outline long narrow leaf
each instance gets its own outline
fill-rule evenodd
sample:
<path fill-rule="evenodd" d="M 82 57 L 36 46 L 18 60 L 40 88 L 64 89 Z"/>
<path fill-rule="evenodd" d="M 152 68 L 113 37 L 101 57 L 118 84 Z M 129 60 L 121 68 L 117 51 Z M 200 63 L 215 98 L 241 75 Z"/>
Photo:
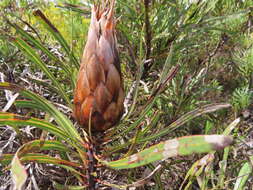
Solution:
<path fill-rule="evenodd" d="M 31 100 L 16 100 L 14 104 L 16 107 L 23 108 L 29 108 L 41 110 L 45 111 L 43 107 L 38 105 L 37 103 Z"/>
<path fill-rule="evenodd" d="M 206 155 L 200 159 L 195 162 L 194 163 L 188 171 L 186 175 L 182 184 L 181 185 L 179 190 L 183 189 L 183 186 L 185 190 L 187 190 L 192 184 L 194 179 L 199 176 L 201 175 L 205 168 L 206 167 L 213 162 L 215 157 L 214 158 L 215 151 L 212 151 L 212 152 Z M 240 121 L 240 118 L 237 118 L 227 127 L 223 133 L 223 135 L 230 135 L 231 131 L 237 126 Z M 221 170 L 218 180 L 219 178 L 219 183 L 222 188 L 224 185 L 225 172 L 225 168 L 224 166 L 221 168 L 222 172 Z M 228 151 L 230 147 L 226 147 L 224 150 L 224 156 L 222 156 L 227 158 L 223 158 L 223 162 L 226 163 L 227 161 Z M 186 186 L 185 184 L 187 180 L 189 181 Z"/>
<path fill-rule="evenodd" d="M 61 64 L 61 68 L 65 71 L 66 74 L 70 74 L 71 73 L 67 66 L 61 61 L 51 52 L 39 41 L 32 36 L 27 32 L 25 31 L 17 25 L 12 23 L 9 20 L 8 23 L 9 24 L 14 28 L 15 28 L 18 33 L 19 33 L 24 40 L 24 38 L 26 39 L 36 47 L 46 54 L 49 58 L 58 63 Z"/>
<path fill-rule="evenodd" d="M 14 104 L 16 107 L 23 108 L 29 108 L 41 110 L 46 112 L 48 110 L 43 109 L 45 108 L 40 106 L 34 101 L 30 100 L 16 100 Z M 72 110 L 68 107 L 66 107 L 63 105 L 55 103 L 54 105 L 57 106 L 61 107 L 66 110 L 69 111 L 70 111 Z"/>
<path fill-rule="evenodd" d="M 43 120 L 30 117 L 23 116 L 16 114 L 8 113 L 4 112 L 0 112 L 0 125 L 7 125 L 14 126 L 12 125 L 19 126 L 25 126 L 29 125 L 34 126 L 41 129 L 46 131 L 59 137 L 66 140 L 68 139 L 68 135 L 61 129 L 60 129 L 56 126 L 48 122 Z"/>
<path fill-rule="evenodd" d="M 170 140 L 165 141 L 146 149 L 140 152 L 119 160 L 108 162 L 100 160 L 102 163 L 109 167 L 116 169 L 124 169 L 133 168 L 141 166 L 157 161 L 166 159 L 172 157 L 189 155 L 195 153 L 202 153 L 209 152 L 213 150 L 219 150 L 224 148 L 232 143 L 232 138 L 228 136 L 220 135 L 199 135 L 195 136 L 189 136 L 176 139 Z"/>
<path fill-rule="evenodd" d="M 179 118 L 179 119 L 170 124 L 170 125 L 159 132 L 159 133 L 151 135 L 138 139 L 136 143 L 138 144 L 152 140 L 153 140 L 166 135 L 172 131 L 175 130 L 187 122 L 201 115 L 206 113 L 210 113 L 220 109 L 226 108 L 230 107 L 230 104 L 209 104 L 211 105 L 206 105 L 202 107 L 187 113 Z M 110 154 L 117 151 L 129 146 L 134 139 L 132 139 L 127 142 L 123 144 L 114 146 L 107 149 L 107 154 Z M 115 138 L 125 133 L 131 130 L 128 129 L 133 129 L 133 126 L 137 126 L 133 122 L 126 130 L 115 136 Z M 149 110 L 152 106 L 152 104 L 147 105 L 149 106 L 141 113 L 145 114 L 145 112 Z M 139 119 L 135 122 L 140 122 Z M 155 98 L 154 98 L 153 102 L 157 99 Z M 140 114 L 140 117 L 142 117 L 142 114 Z"/>
<path fill-rule="evenodd" d="M 35 47 L 39 49 L 43 52 L 51 59 L 57 63 L 61 65 L 61 67 L 67 76 L 74 74 L 70 71 L 70 66 L 67 65 L 45 47 L 42 43 L 27 32 L 22 29 L 22 28 L 17 25 L 10 22 L 10 21 L 6 22 L 8 23 L 13 27 L 14 27 L 19 34 L 24 38 L 30 42 L 28 43 L 32 43 Z M 73 89 L 75 86 L 75 81 L 73 81 L 73 77 L 70 77 L 72 86 Z"/>
<path fill-rule="evenodd" d="M 245 163 L 244 163 L 239 172 L 238 177 L 235 184 L 234 189 L 235 190 L 243 190 L 246 183 L 250 175 L 252 175 L 252 167 L 251 163 L 247 162 Z M 253 156 L 251 156 L 252 161 L 253 160 Z"/>
<path fill-rule="evenodd" d="M 28 153 L 24 155 L 19 159 L 20 165 L 21 163 L 32 162 L 43 163 L 56 165 L 60 167 L 64 168 L 69 171 L 73 173 L 81 182 L 84 177 L 86 176 L 77 170 L 75 168 L 83 169 L 82 168 L 82 166 L 77 163 L 71 162 L 57 158 L 51 157 L 47 155 L 35 153 Z M 6 166 L 11 163 L 12 158 L 13 160 L 14 154 L 2 154 L 0 158 L 0 163 L 4 166 Z M 20 172 L 19 175 L 21 174 Z M 6 169 L 8 169 L 7 167 Z"/>
<path fill-rule="evenodd" d="M 1 166 L 6 166 L 11 163 L 12 158 L 13 160 L 14 154 L 1 154 L 0 157 L 0 162 Z"/>
<path fill-rule="evenodd" d="M 24 184 L 25 183 L 28 176 L 26 171 L 24 167 L 21 163 L 16 153 L 12 161 L 11 166 L 11 176 L 13 181 L 14 187 L 14 189 L 19 190 L 21 190 Z"/>
<path fill-rule="evenodd" d="M 43 25 L 54 37 L 61 45 L 67 54 L 70 58 L 74 65 L 77 69 L 79 68 L 79 64 L 78 61 L 71 50 L 66 41 L 61 34 L 56 28 L 46 17 L 40 10 L 36 10 L 34 13 L 34 15 Z"/>
<path fill-rule="evenodd" d="M 199 116 L 204 114 L 213 112 L 218 110 L 221 109 L 227 108 L 231 106 L 230 104 L 223 103 L 217 104 L 219 103 L 215 104 L 206 105 L 190 112 L 189 112 L 181 117 L 177 120 L 170 124 L 169 126 L 162 130 L 158 133 L 141 139 L 140 142 L 146 142 L 146 141 L 155 139 L 163 136 L 167 134 L 172 131 L 173 131 L 187 122 Z"/>
<path fill-rule="evenodd" d="M 27 57 L 43 71 L 56 87 L 57 88 L 59 93 L 70 106 L 71 104 L 70 100 L 69 98 L 59 82 L 58 81 L 57 79 L 47 67 L 46 65 L 41 59 L 33 48 L 26 42 L 20 38 L 13 38 L 12 42 L 27 55 Z"/>
<path fill-rule="evenodd" d="M 14 84 L 3 82 L 4 83 L 0 83 L 0 89 L 5 89 L 14 91 L 18 91 L 19 93 L 25 97 L 32 99 L 35 102 L 41 107 L 45 110 L 54 118 L 57 123 L 69 136 L 69 138 L 76 142 L 83 142 L 83 139 L 82 139 L 72 123 L 66 116 L 59 111 L 58 111 L 56 107 L 49 102 L 49 101 L 42 97 L 36 94 L 22 88 Z"/>
<path fill-rule="evenodd" d="M 26 146 L 30 148 L 33 147 L 39 147 L 40 151 L 49 150 L 55 150 L 60 151 L 69 152 L 70 150 L 66 145 L 61 142 L 54 140 L 34 140 L 32 141 L 31 141 L 27 143 L 26 142 Z M 32 148 L 33 150 L 35 149 L 33 148 Z"/>
<path fill-rule="evenodd" d="M 61 142 L 57 141 L 34 140 L 24 144 L 19 148 L 15 154 L 11 163 L 11 167 L 12 175 L 15 180 L 15 182 L 18 181 L 20 185 L 21 182 L 25 182 L 18 172 L 19 171 L 23 168 L 23 172 L 25 172 L 25 170 L 21 163 L 21 162 L 30 161 L 35 161 L 39 163 L 53 164 L 70 168 L 71 171 L 74 171 L 74 167 L 81 169 L 82 169 L 82 165 L 81 165 L 77 163 L 52 157 L 46 155 L 40 154 L 33 154 L 35 153 L 40 152 L 44 150 L 51 150 L 68 151 L 68 150 Z"/>
<path fill-rule="evenodd" d="M 222 187 L 225 185 L 226 172 L 228 159 L 229 155 L 230 147 L 226 147 L 224 150 L 222 162 L 221 160 L 220 165 L 220 170 L 219 174 L 220 174 L 218 178 L 219 179 L 218 182 L 219 186 Z M 235 119 L 232 123 L 230 123 L 228 127 L 224 130 L 223 135 L 230 135 L 230 134 L 239 123 L 240 122 L 240 118 Z"/>
<path fill-rule="evenodd" d="M 44 154 L 38 153 L 26 153 L 20 158 L 20 162 L 23 163 L 34 161 L 33 162 L 41 163 L 52 164 L 57 165 L 63 167 L 61 166 L 66 166 L 78 168 L 82 168 L 82 164 L 81 166 L 80 164 L 68 161 L 57 158 L 52 157 Z M 11 163 L 12 159 L 14 158 L 14 154 L 3 154 L 0 158 L 0 163 L 4 166 L 6 166 Z M 81 175 L 83 175 L 82 173 Z"/>
<path fill-rule="evenodd" d="M 67 190 L 65 189 L 72 190 L 83 190 L 87 189 L 87 186 L 74 186 L 62 185 L 58 183 L 54 182 L 53 185 L 55 189 L 60 190 Z"/>

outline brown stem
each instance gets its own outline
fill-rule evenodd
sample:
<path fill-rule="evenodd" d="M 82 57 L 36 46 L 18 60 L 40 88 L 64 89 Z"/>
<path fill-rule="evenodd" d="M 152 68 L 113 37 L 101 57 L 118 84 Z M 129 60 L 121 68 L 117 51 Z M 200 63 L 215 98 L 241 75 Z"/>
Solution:
<path fill-rule="evenodd" d="M 147 61 L 150 57 L 151 53 L 151 42 L 152 38 L 151 33 L 151 27 L 149 17 L 149 8 L 150 0 L 144 0 L 145 14 L 145 30 L 146 34 L 145 38 L 146 44 L 146 59 Z M 146 62 L 148 63 L 144 64 L 144 69 L 143 73 L 142 78 L 145 78 L 151 66 L 151 62 Z"/>
<path fill-rule="evenodd" d="M 93 190 L 97 189 L 94 187 L 96 186 L 94 174 L 96 171 L 96 167 L 95 167 L 97 163 L 97 161 L 94 157 L 94 152 L 96 152 L 95 147 L 92 142 L 89 142 L 89 147 L 87 153 L 88 158 L 87 175 L 87 179 L 88 185 L 87 189 L 89 190 Z"/>
<path fill-rule="evenodd" d="M 146 55 L 146 59 L 147 61 L 150 57 L 151 51 L 151 27 L 149 19 L 149 6 L 150 0 L 144 0 L 145 12 L 145 23 L 146 39 L 146 48 L 147 46 Z"/>

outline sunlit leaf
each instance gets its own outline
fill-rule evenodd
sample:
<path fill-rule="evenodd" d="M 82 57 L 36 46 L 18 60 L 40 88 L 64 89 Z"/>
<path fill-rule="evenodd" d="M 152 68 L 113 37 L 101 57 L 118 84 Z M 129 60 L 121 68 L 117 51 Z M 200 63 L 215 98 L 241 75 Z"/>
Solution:
<path fill-rule="evenodd" d="M 195 153 L 202 153 L 209 152 L 213 150 L 219 150 L 224 148 L 232 143 L 232 138 L 228 136 L 220 135 L 199 135 L 197 136 L 189 136 L 171 140 L 168 140 L 152 146 L 149 148 L 147 148 L 140 152 L 119 160 L 109 162 L 101 161 L 104 164 L 112 168 L 118 169 L 122 169 L 133 168 L 145 165 L 155 161 L 163 160 L 172 157 L 189 155 Z"/>
<path fill-rule="evenodd" d="M 16 153 L 13 158 L 11 164 L 11 176 L 13 181 L 14 187 L 14 189 L 21 190 L 22 188 L 22 187 L 26 181 L 26 180 L 28 176 L 26 171 L 24 167 L 21 163 L 17 155 L 17 153 Z"/>
<path fill-rule="evenodd" d="M 186 175 L 182 184 L 181 185 L 179 190 L 183 189 L 183 186 L 184 188 L 184 190 L 185 190 L 189 189 L 190 185 L 193 183 L 193 178 L 197 177 L 202 174 L 202 173 L 207 165 L 213 162 L 214 158 L 215 158 L 213 153 L 210 153 L 206 155 L 199 160 L 196 161 L 191 167 L 186 174 Z M 185 187 L 184 186 L 185 184 L 187 180 L 189 180 L 188 184 Z"/>
<path fill-rule="evenodd" d="M 231 106 L 230 104 L 222 103 L 218 103 L 216 104 L 212 104 L 203 106 L 196 109 L 182 116 L 178 119 L 165 128 L 163 129 L 159 132 L 153 135 L 143 138 L 138 141 L 143 142 L 155 139 L 161 137 L 178 128 L 187 122 L 199 116 L 204 114 L 213 112 L 218 110 L 221 109 L 227 108 Z"/>
<path fill-rule="evenodd" d="M 20 27 L 16 24 L 12 23 L 9 21 L 8 22 L 9 24 L 16 29 L 16 30 L 22 37 L 23 38 L 27 39 L 31 43 L 34 45 L 43 52 L 50 58 L 56 62 L 60 64 L 61 64 L 61 68 L 65 71 L 66 74 L 70 74 L 71 73 L 67 66 L 61 61 L 51 52 L 38 40 L 32 36 L 27 32 Z"/>
<path fill-rule="evenodd" d="M 28 108 L 42 110 L 44 111 L 42 106 L 40 106 L 35 102 L 31 100 L 16 100 L 14 104 L 16 104 L 14 105 L 20 108 Z"/>
<path fill-rule="evenodd" d="M 230 107 L 230 104 L 224 104 L 220 103 L 222 104 L 209 104 L 187 113 L 172 123 L 167 127 L 159 131 L 158 133 L 137 139 L 136 142 L 138 144 L 152 140 L 156 139 L 165 135 L 175 130 L 187 122 L 203 114 L 209 113 L 222 109 Z M 125 130 L 114 137 L 118 137 L 128 132 L 135 127 L 145 118 L 145 114 L 151 109 L 156 99 L 155 97 L 150 104 L 141 112 L 139 118 Z M 122 149 L 130 145 L 133 140 L 134 139 L 132 139 L 127 142 L 123 144 L 110 147 L 106 150 L 109 153 L 107 154 L 112 153 Z"/>
<path fill-rule="evenodd" d="M 57 158 L 52 157 L 44 154 L 36 153 L 24 153 L 26 154 L 22 155 L 20 159 L 19 159 L 21 163 L 32 162 L 30 161 L 39 163 L 52 164 L 57 165 L 63 167 L 67 169 L 70 169 L 65 167 L 69 167 L 82 168 L 82 165 L 77 163 Z M 16 154 L 3 154 L 0 158 L 0 163 L 4 165 L 2 166 L 6 166 L 11 163 L 15 155 Z M 76 171 L 79 175 L 83 175 L 78 172 Z M 70 170 L 72 170 L 71 168 Z"/>
<path fill-rule="evenodd" d="M 229 155 L 230 147 L 226 147 L 224 150 L 223 157 L 222 161 L 220 161 L 220 170 L 219 174 L 220 173 L 218 182 L 221 187 L 225 185 L 226 172 L 228 159 Z M 236 126 L 237 127 L 240 122 L 240 118 L 238 118 L 236 119 L 228 125 L 222 134 L 225 135 L 230 135 L 233 130 L 234 130 Z"/>
<path fill-rule="evenodd" d="M 7 125 L 14 126 L 12 125 L 19 126 L 25 126 L 29 125 L 38 127 L 39 128 L 55 135 L 63 139 L 67 139 L 68 137 L 66 133 L 61 129 L 54 125 L 48 122 L 43 120 L 25 116 L 21 116 L 21 115 L 3 112 L 0 112 L 0 125 Z"/>
<path fill-rule="evenodd" d="M 38 104 L 38 106 L 43 108 L 43 110 L 49 113 L 55 120 L 59 127 L 64 130 L 66 134 L 68 134 L 70 139 L 71 139 L 75 142 L 83 142 L 83 140 L 80 136 L 78 132 L 71 121 L 52 104 L 49 101 L 42 97 L 36 94 L 22 88 L 14 84 L 3 82 L 4 83 L 0 83 L 0 89 L 6 89 L 8 90 L 17 91 L 23 96 L 31 99 Z"/>
<path fill-rule="evenodd" d="M 69 105 L 72 105 L 68 96 L 57 79 L 48 68 L 46 65 L 46 63 L 42 61 L 38 54 L 36 52 L 27 42 L 22 39 L 17 37 L 18 38 L 12 38 L 12 42 L 21 50 L 27 55 L 28 59 L 29 59 L 41 69 L 47 76 L 56 87 L 57 88 L 60 95 L 66 100 Z"/>
<path fill-rule="evenodd" d="M 237 178 L 235 185 L 233 190 L 243 190 L 250 175 L 252 175 L 252 166 L 249 162 L 245 162 L 247 163 L 244 163 L 240 170 L 238 175 Z M 253 157 L 252 158 L 253 160 Z"/>
<path fill-rule="evenodd" d="M 185 177 L 183 182 L 180 187 L 180 190 L 184 188 L 185 190 L 190 189 L 191 186 L 195 178 L 200 176 L 204 172 L 206 167 L 214 161 L 215 157 L 215 151 L 212 151 L 212 152 L 206 155 L 192 164 L 191 168 L 188 171 Z M 231 122 L 228 127 L 224 130 L 223 135 L 230 135 L 230 134 L 235 127 L 239 124 L 240 120 L 240 118 L 238 118 Z M 223 181 L 225 177 L 225 163 L 224 165 L 221 169 L 222 171 L 220 172 L 219 181 L 220 185 L 223 186 Z M 224 150 L 224 154 L 222 163 L 227 161 L 227 159 L 229 147 L 225 147 Z M 185 186 L 185 184 L 187 180 L 189 181 Z"/>
<path fill-rule="evenodd" d="M 78 61 L 74 55 L 66 41 L 61 34 L 56 28 L 46 17 L 40 10 L 36 10 L 34 13 L 34 15 L 43 25 L 54 37 L 61 45 L 62 47 L 70 58 L 73 63 L 73 64 L 77 69 L 79 68 L 79 64 Z"/>

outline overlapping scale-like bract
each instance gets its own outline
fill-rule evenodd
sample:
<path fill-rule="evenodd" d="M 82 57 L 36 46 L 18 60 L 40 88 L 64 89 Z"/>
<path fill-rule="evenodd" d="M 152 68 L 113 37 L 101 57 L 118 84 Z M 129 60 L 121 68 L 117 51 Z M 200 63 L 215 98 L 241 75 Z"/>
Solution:
<path fill-rule="evenodd" d="M 103 131 L 113 126 L 121 118 L 123 111 L 123 106 L 124 96 L 123 85 L 118 54 L 116 46 L 115 27 L 115 22 L 113 12 L 114 4 L 113 2 L 109 9 L 104 8 L 101 10 L 95 6 L 93 7 L 92 12 L 91 21 L 88 34 L 87 42 L 85 47 L 79 72 L 76 87 L 74 94 L 74 114 L 79 124 L 86 128 L 89 126 L 89 117 L 91 120 L 91 129 L 94 131 Z"/>

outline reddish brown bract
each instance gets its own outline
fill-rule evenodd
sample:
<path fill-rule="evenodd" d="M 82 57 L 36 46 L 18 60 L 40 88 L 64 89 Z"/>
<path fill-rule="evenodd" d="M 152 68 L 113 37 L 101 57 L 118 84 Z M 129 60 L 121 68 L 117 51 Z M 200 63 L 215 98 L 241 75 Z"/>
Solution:
<path fill-rule="evenodd" d="M 74 114 L 79 124 L 86 128 L 89 126 L 89 119 L 91 115 L 91 129 L 94 131 L 103 131 L 113 126 L 121 118 L 123 111 L 123 106 L 124 96 L 123 85 L 118 54 L 116 46 L 115 27 L 115 22 L 113 15 L 114 1 L 109 9 L 105 8 L 101 10 L 95 6 L 93 7 L 92 12 L 91 21 L 88 34 L 87 42 L 85 47 L 79 72 L 76 87 L 74 94 Z"/>

